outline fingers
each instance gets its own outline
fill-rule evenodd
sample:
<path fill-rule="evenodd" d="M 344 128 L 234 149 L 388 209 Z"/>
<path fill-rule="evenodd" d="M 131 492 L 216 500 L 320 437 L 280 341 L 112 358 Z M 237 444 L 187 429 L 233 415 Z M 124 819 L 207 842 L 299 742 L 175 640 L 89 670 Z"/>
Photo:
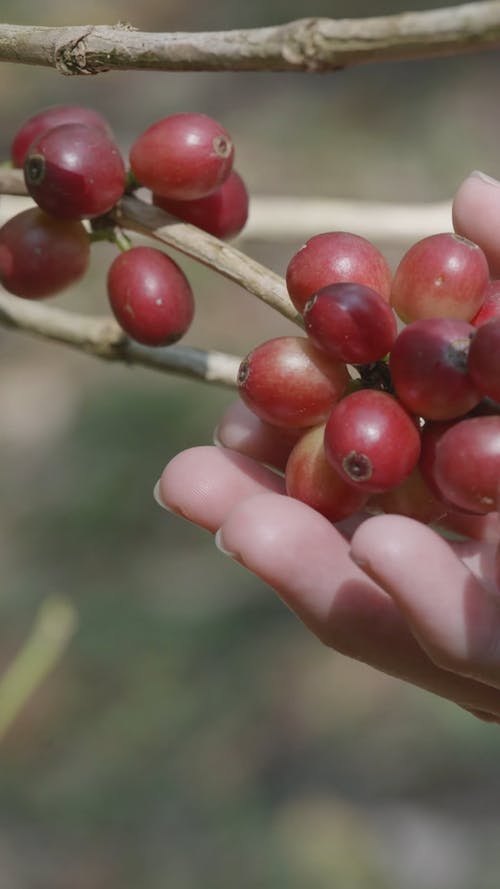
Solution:
<path fill-rule="evenodd" d="M 500 693 L 495 689 L 440 668 L 423 651 L 408 626 L 400 608 L 351 561 L 347 542 L 328 521 L 305 505 L 289 498 L 272 494 L 262 494 L 239 502 L 229 513 L 219 532 L 219 543 L 223 549 L 276 590 L 283 600 L 322 641 L 344 654 L 454 701 L 462 706 L 500 715 Z"/>
<path fill-rule="evenodd" d="M 263 422 L 240 401 L 236 401 L 225 412 L 216 430 L 215 435 L 216 442 L 228 448 L 251 457 L 262 463 L 284 471 L 289 454 L 295 443 L 303 431 L 279 429 Z"/>
<path fill-rule="evenodd" d="M 458 234 L 468 238 L 480 246 L 486 254 L 490 267 L 492 277 L 500 276 L 500 239 L 498 235 L 500 228 L 500 182 L 475 170 L 461 185 L 456 194 L 453 204 L 453 222 L 455 230 Z"/>
<path fill-rule="evenodd" d="M 215 533 L 234 504 L 247 497 L 270 491 L 284 494 L 284 480 L 271 470 L 243 455 L 221 448 L 202 446 L 183 451 L 172 459 L 163 472 L 155 489 L 155 497 L 161 505 L 208 530 Z"/>
<path fill-rule="evenodd" d="M 389 593 L 400 608 L 419 643 L 435 664 L 445 669 L 500 687 L 500 601 L 493 591 L 478 581 L 449 545 L 429 528 L 411 519 L 389 515 L 371 518 L 356 531 L 351 543 L 353 557 L 376 582 Z M 490 571 L 494 571 L 495 558 L 488 550 L 486 555 Z M 472 560 L 480 558 L 477 551 L 469 555 Z"/>

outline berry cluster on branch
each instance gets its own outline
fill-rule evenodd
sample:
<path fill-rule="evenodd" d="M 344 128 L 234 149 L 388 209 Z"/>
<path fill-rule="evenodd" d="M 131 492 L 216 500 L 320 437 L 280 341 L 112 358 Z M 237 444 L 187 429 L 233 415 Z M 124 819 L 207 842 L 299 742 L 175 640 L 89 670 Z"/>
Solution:
<path fill-rule="evenodd" d="M 241 363 L 234 357 L 219 355 L 214 364 L 209 353 L 189 349 L 174 354 L 171 368 L 221 382 L 236 382 L 242 399 L 261 421 L 291 436 L 294 445 L 286 469 L 287 491 L 336 522 L 361 509 L 401 512 L 428 523 L 457 514 L 484 514 L 499 509 L 500 481 L 500 281 L 491 281 L 486 257 L 480 247 L 456 233 L 441 233 L 419 240 L 405 254 L 393 276 L 383 254 L 364 237 L 342 231 L 317 233 L 290 259 L 285 281 L 224 242 L 244 229 L 249 199 L 243 180 L 233 169 L 234 149 L 230 134 L 217 122 L 202 114 L 178 113 L 152 124 L 132 145 L 128 172 L 106 121 L 94 111 L 76 106 L 58 106 L 35 114 L 17 132 L 12 143 L 12 165 L 23 168 L 24 184 L 35 205 L 13 216 L 0 230 L 0 282 L 18 303 L 44 300 L 82 278 L 87 268 L 92 240 L 111 239 L 119 250 L 107 274 L 107 294 L 116 325 L 89 320 L 65 331 L 68 315 L 54 310 L 50 335 L 108 358 L 147 360 L 152 350 L 178 342 L 190 327 L 196 306 L 188 279 L 174 260 L 158 247 L 133 245 L 124 229 L 146 233 L 161 244 L 175 247 L 236 281 L 302 327 L 306 335 L 277 337 L 256 347 Z M 150 203 L 132 193 L 140 187 L 150 190 Z"/>
<path fill-rule="evenodd" d="M 287 493 L 308 504 L 334 522 L 361 510 L 403 513 L 426 523 L 440 523 L 465 514 L 485 514 L 499 510 L 500 497 L 500 281 L 490 281 L 488 263 L 480 247 L 456 233 L 439 233 L 417 242 L 404 254 L 394 275 L 376 247 L 355 234 L 328 231 L 311 238 L 289 262 L 286 279 L 291 300 L 303 316 L 306 337 L 277 337 L 256 347 L 242 362 L 238 377 L 239 393 L 249 409 L 263 422 L 296 437 L 286 468 Z"/>

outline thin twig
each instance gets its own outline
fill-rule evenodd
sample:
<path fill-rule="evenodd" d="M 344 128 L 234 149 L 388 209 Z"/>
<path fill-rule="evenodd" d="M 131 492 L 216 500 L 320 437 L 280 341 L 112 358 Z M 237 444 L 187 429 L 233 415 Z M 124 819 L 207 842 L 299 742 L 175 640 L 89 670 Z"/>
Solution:
<path fill-rule="evenodd" d="M 303 326 L 302 320 L 290 300 L 284 280 L 278 275 L 227 243 L 223 242 L 193 226 L 180 222 L 157 207 L 147 204 L 133 196 L 125 196 L 119 203 L 112 214 L 117 223 L 124 228 L 144 234 L 193 258 L 241 286 L 294 323 Z"/>
<path fill-rule="evenodd" d="M 353 232 L 368 239 L 395 244 L 408 245 L 431 234 L 452 230 L 451 201 L 425 203 L 395 203 L 359 200 L 320 199 L 260 196 L 252 199 L 248 222 L 240 237 L 244 240 L 270 240 L 274 242 L 285 242 L 298 239 L 305 240 L 320 232 L 331 231 L 344 231 Z"/>
<path fill-rule="evenodd" d="M 279 26 L 220 32 L 190 33 L 146 33 L 133 29 L 130 25 L 53 27 L 0 24 L 0 61 L 55 67 L 60 73 L 70 75 L 93 74 L 110 70 L 170 70 L 213 71 L 236 70 L 295 71 L 326 71 L 366 62 L 439 56 L 496 48 L 500 45 L 500 2 L 490 0 L 431 10 L 360 19 L 306 18 Z"/>
<path fill-rule="evenodd" d="M 152 348 L 141 345 L 128 338 L 115 321 L 110 318 L 89 317 L 13 296 L 0 290 L 0 324 L 29 333 L 43 339 L 62 343 L 104 360 L 119 361 L 132 365 L 140 365 L 185 377 L 192 378 L 231 387 L 236 385 L 237 372 L 242 358 L 212 350 L 203 350 L 188 346 L 175 345 L 167 347 Z"/>
<path fill-rule="evenodd" d="M 435 233 L 452 230 L 451 201 L 420 203 L 395 203 L 359 200 L 322 199 L 258 195 L 252 196 L 247 224 L 238 237 L 238 245 L 250 241 L 271 241 L 275 243 L 285 243 L 298 240 L 303 241 L 315 234 L 326 231 L 352 231 L 366 238 L 397 245 L 407 246 L 415 241 Z M 0 225 L 22 210 L 33 205 L 29 199 L 4 195 L 0 200 Z"/>

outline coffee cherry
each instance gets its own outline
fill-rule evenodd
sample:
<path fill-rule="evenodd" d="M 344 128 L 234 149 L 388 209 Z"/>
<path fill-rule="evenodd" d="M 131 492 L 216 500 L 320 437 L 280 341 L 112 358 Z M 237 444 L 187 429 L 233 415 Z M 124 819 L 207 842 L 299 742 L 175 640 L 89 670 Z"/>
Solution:
<path fill-rule="evenodd" d="M 323 422 L 346 388 L 349 378 L 345 365 L 334 361 L 318 350 L 304 337 L 284 336 L 267 341 L 256 348 L 246 357 L 240 366 L 238 377 L 238 385 L 241 398 L 250 409 L 263 420 L 277 426 L 292 428 L 306 428 Z"/>
<path fill-rule="evenodd" d="M 450 426 L 439 439 L 436 448 L 433 476 L 436 484 L 444 497 L 460 509 L 481 514 L 500 510 L 500 416 L 483 416 L 463 420 Z"/>
<path fill-rule="evenodd" d="M 487 286 L 483 294 L 483 301 L 479 310 L 470 322 L 474 327 L 478 327 L 495 317 L 500 316 L 500 280 L 492 280 Z"/>
<path fill-rule="evenodd" d="M 434 420 L 445 420 L 462 416 L 474 407 L 480 401 L 480 395 L 468 372 L 467 359 L 471 338 L 475 332 L 473 327 L 465 322 L 447 318 L 436 318 L 417 321 L 410 324 L 400 332 L 392 348 L 389 365 L 393 384 L 397 395 L 408 410 L 424 418 Z"/>
<path fill-rule="evenodd" d="M 391 272 L 385 259 L 378 249 L 365 238 L 346 232 L 328 232 L 315 235 L 292 257 L 286 272 L 286 283 L 291 300 L 298 311 L 302 313 L 306 302 L 318 291 L 325 286 L 342 282 L 353 282 L 366 285 L 381 294 L 389 302 L 391 287 Z"/>
<path fill-rule="evenodd" d="M 287 494 L 307 504 L 333 522 L 338 522 L 363 508 L 368 496 L 365 492 L 356 489 L 345 481 L 326 459 L 323 442 L 324 438 L 324 424 L 306 431 L 291 452 L 287 462 L 285 477 Z"/>
<path fill-rule="evenodd" d="M 249 201 L 248 193 L 242 178 L 233 170 L 227 180 L 218 189 L 207 196 L 196 200 L 186 201 L 173 200 L 153 193 L 153 203 L 183 221 L 194 225 L 220 239 L 226 240 L 235 237 L 244 227 L 247 221 Z"/>
<path fill-rule="evenodd" d="M 427 483 L 423 475 L 419 463 L 410 474 L 398 485 L 379 494 L 372 495 L 367 505 L 367 511 L 402 515 L 412 518 L 426 524 L 436 523 L 443 519 L 448 513 L 449 507 L 438 497 Z"/>
<path fill-rule="evenodd" d="M 384 357 L 390 349 L 397 335 L 396 319 L 390 307 L 380 294 L 365 285 L 353 283 L 340 283 L 323 287 L 304 306 L 304 318 L 306 331 L 316 346 L 320 347 L 333 358 L 348 363 L 357 364 L 372 363 Z"/>
<path fill-rule="evenodd" d="M 31 145 L 24 162 L 25 181 L 29 192 L 38 205 L 47 212 L 61 219 L 75 219 L 92 218 L 108 212 L 123 194 L 126 180 L 124 164 L 117 147 L 102 130 L 80 124 L 64 124 L 44 133 Z"/>
<path fill-rule="evenodd" d="M 76 105 L 56 105 L 42 110 L 26 120 L 17 132 L 11 144 L 11 158 L 14 166 L 22 168 L 27 153 L 33 141 L 50 129 L 63 124 L 78 123 L 88 126 L 96 127 L 111 138 L 112 134 L 107 121 L 96 110 Z"/>
<path fill-rule="evenodd" d="M 117 256 L 109 269 L 107 283 L 109 302 L 116 319 L 125 332 L 137 342 L 152 346 L 167 345 L 180 339 L 191 325 L 194 313 L 194 302 L 190 285 L 181 269 L 168 256 L 158 249 L 149 247 L 135 247 Z"/>
<path fill-rule="evenodd" d="M 82 223 L 75 221 L 62 221 L 49 216 L 36 206 L 13 216 L 0 230 L 0 281 L 11 294 L 30 299 L 38 299 L 54 295 L 80 279 L 86 271 L 90 255 L 89 237 Z"/>
<path fill-rule="evenodd" d="M 379 391 L 366 389 L 354 392 L 342 399 L 334 408 L 326 424 L 325 433 L 325 451 L 327 458 L 344 479 L 367 493 L 378 493 L 401 483 L 417 464 L 420 452 L 420 436 L 414 421 L 391 395 Z"/>
<path fill-rule="evenodd" d="M 480 308 L 489 278 L 488 262 L 481 248 L 467 239 L 452 233 L 442 233 L 425 238 L 412 246 L 403 257 L 395 273 L 392 286 L 391 302 L 399 317 L 406 323 L 420 319 L 440 317 L 470 321 Z"/>
<path fill-rule="evenodd" d="M 133 144 L 130 153 L 130 163 L 133 174 L 141 184 L 159 195 L 176 200 L 192 200 L 204 197 L 217 189 L 228 177 L 232 168 L 234 153 L 231 137 L 219 123 L 206 115 L 193 113 L 178 113 L 163 119 L 150 126 Z"/>
<path fill-rule="evenodd" d="M 468 358 L 468 373 L 478 392 L 483 396 L 488 397 L 496 401 L 500 401 L 500 316 L 483 324 L 475 333 L 470 346 Z"/>

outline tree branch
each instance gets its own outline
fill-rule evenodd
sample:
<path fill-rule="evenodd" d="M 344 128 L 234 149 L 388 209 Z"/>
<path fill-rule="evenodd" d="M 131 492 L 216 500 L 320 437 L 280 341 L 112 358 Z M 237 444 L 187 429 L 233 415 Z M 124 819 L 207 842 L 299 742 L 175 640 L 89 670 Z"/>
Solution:
<path fill-rule="evenodd" d="M 369 239 L 406 247 L 415 241 L 437 232 L 452 231 L 451 201 L 420 203 L 394 203 L 373 201 L 291 197 L 252 195 L 248 222 L 238 237 L 239 244 L 249 241 L 271 241 L 275 243 L 284 243 L 296 240 L 304 241 L 317 233 L 327 231 L 350 231 Z M 16 213 L 33 205 L 31 200 L 5 195 L 0 200 L 0 226 Z M 0 193 L 2 176 L 0 174 Z"/>
<path fill-rule="evenodd" d="M 0 290 L 0 325 L 26 332 L 43 339 L 65 344 L 93 356 L 109 361 L 119 361 L 132 365 L 140 365 L 158 370 L 225 386 L 234 387 L 241 358 L 211 350 L 207 351 L 188 346 L 175 345 L 162 348 L 150 348 L 130 340 L 111 317 L 88 317 L 36 302 L 15 297 Z"/>
<path fill-rule="evenodd" d="M 369 239 L 407 246 L 413 242 L 435 233 L 452 230 L 451 201 L 421 203 L 393 203 L 372 201 L 259 196 L 252 199 L 248 222 L 240 236 L 244 240 L 270 240 L 274 242 L 285 242 L 295 239 L 305 240 L 320 232 L 333 231 L 350 231 Z"/>
<path fill-rule="evenodd" d="M 360 19 L 307 18 L 274 27 L 200 33 L 146 33 L 133 29 L 130 25 L 59 27 L 0 25 L 0 61 L 55 67 L 60 73 L 68 75 L 94 74 L 110 70 L 162 70 L 221 71 L 225 70 L 306 71 L 330 71 L 361 63 L 412 58 L 425 58 L 498 48 L 500 44 L 500 2 L 490 0 L 445 8 Z"/>
<path fill-rule="evenodd" d="M 165 244 L 193 258 L 238 284 L 293 322 L 303 327 L 302 319 L 295 309 L 288 295 L 285 283 L 281 277 L 233 247 L 191 225 L 182 223 L 159 208 L 151 205 L 133 196 L 125 196 L 110 213 L 110 219 L 122 228 L 129 229 Z M 15 194 L 26 194 L 22 172 L 18 170 L 5 170 L 0 169 L 0 194 L 8 191 L 14 183 Z"/>
<path fill-rule="evenodd" d="M 303 327 L 303 320 L 290 301 L 284 279 L 234 247 L 202 231 L 194 226 L 180 222 L 157 207 L 147 204 L 133 196 L 125 196 L 114 209 L 111 215 L 120 227 L 138 232 L 175 249 L 193 258 L 241 286 L 291 321 Z"/>

